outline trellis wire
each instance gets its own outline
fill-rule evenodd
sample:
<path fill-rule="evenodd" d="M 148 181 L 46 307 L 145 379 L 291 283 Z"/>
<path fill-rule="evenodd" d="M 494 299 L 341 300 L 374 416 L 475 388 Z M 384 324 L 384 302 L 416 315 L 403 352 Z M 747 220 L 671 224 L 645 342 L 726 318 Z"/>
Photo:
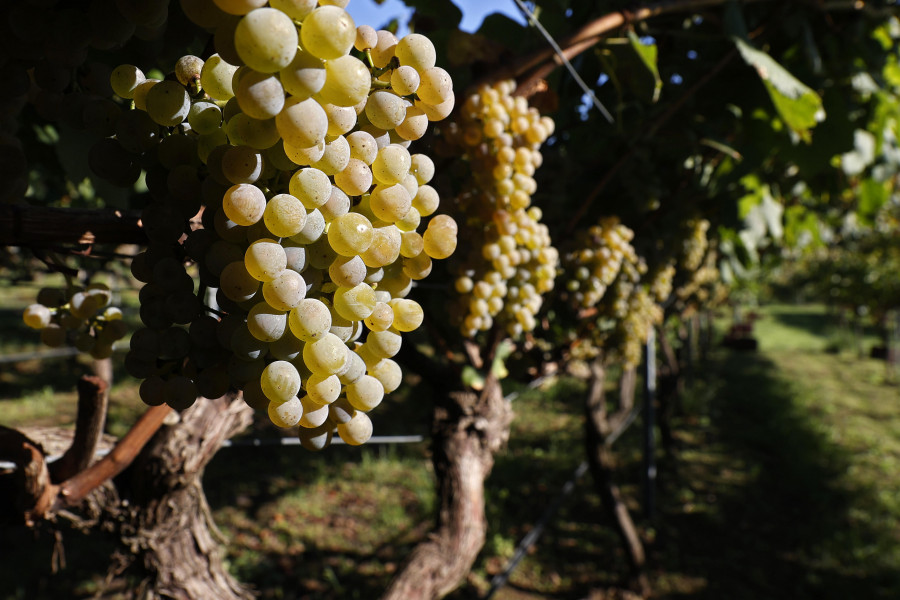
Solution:
<path fill-rule="evenodd" d="M 550 34 L 538 20 L 532 11 L 526 6 L 522 0 L 514 0 L 518 7 L 528 19 L 531 24 L 540 32 L 562 62 L 584 93 L 588 95 L 593 104 L 610 123 L 614 122 L 613 117 L 605 107 L 599 100 L 591 89 L 584 81 L 580 75 L 570 62 L 558 44 Z"/>

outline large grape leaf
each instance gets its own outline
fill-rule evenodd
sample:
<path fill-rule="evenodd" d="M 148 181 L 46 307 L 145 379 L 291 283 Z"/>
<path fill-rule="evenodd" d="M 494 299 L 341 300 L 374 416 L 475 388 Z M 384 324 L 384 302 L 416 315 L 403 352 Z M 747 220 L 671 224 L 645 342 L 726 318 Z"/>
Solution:
<path fill-rule="evenodd" d="M 754 68 L 765 86 L 774 105 L 783 121 L 802 139 L 807 142 L 811 141 L 811 129 L 825 117 L 821 97 L 813 90 L 800 81 L 765 52 L 757 49 L 739 37 L 732 38 L 745 62 Z"/>

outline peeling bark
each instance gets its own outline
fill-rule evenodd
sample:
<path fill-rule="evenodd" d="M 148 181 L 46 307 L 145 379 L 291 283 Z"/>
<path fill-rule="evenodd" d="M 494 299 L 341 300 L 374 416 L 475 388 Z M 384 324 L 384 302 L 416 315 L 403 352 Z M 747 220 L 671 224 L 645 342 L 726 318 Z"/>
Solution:
<path fill-rule="evenodd" d="M 442 598 L 457 588 L 466 577 L 485 542 L 487 525 L 484 504 L 484 482 L 494 465 L 494 455 L 508 440 L 512 411 L 508 402 L 504 399 L 499 381 L 490 375 L 480 395 L 472 391 L 450 391 L 437 402 L 433 430 L 433 460 L 437 477 L 440 506 L 437 526 L 427 539 L 415 548 L 404 567 L 392 582 L 383 596 L 383 600 L 428 600 Z"/>

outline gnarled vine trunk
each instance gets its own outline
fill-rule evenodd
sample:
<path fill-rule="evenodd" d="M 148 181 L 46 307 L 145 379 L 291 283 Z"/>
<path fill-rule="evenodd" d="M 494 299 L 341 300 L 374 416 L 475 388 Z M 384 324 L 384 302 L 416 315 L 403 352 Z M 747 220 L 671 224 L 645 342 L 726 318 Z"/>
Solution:
<path fill-rule="evenodd" d="M 383 595 L 383 600 L 430 600 L 444 597 L 459 586 L 469 572 L 485 541 L 487 526 L 484 503 L 484 482 L 494 465 L 494 455 L 508 440 L 512 412 L 509 402 L 504 399 L 499 381 L 494 376 L 489 376 L 482 391 L 450 391 L 436 400 L 433 434 L 433 461 L 437 478 L 440 507 L 437 526 L 430 536 L 413 550 L 406 564 Z"/>
<path fill-rule="evenodd" d="M 228 438 L 250 425 L 253 411 L 241 399 L 227 396 L 214 400 L 200 399 L 190 408 L 179 415 L 180 422 L 162 428 L 150 442 L 116 484 L 122 498 L 128 501 L 120 507 L 118 530 L 130 553 L 116 557 L 120 566 L 145 578 L 141 598 L 190 600 L 212 598 L 224 600 L 253 598 L 251 592 L 239 584 L 225 569 L 221 540 L 214 525 L 202 486 L 202 471 Z"/>

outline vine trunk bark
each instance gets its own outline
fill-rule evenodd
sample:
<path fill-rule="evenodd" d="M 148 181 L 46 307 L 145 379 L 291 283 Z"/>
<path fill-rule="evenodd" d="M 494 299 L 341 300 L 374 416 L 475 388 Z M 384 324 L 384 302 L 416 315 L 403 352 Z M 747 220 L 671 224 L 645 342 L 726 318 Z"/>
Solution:
<path fill-rule="evenodd" d="M 433 428 L 433 461 L 438 482 L 439 510 L 437 526 L 427 539 L 414 548 L 406 564 L 387 589 L 381 600 L 430 600 L 442 598 L 457 588 L 468 574 L 485 541 L 487 527 L 484 498 L 484 482 L 494 465 L 494 455 L 508 440 L 512 414 L 509 402 L 504 399 L 499 381 L 490 375 L 480 393 L 472 391 L 450 391 L 437 400 Z"/>
<path fill-rule="evenodd" d="M 622 377 L 619 409 L 611 415 L 607 409 L 604 388 L 607 372 L 600 357 L 591 364 L 591 377 L 585 404 L 585 442 L 590 468 L 605 510 L 622 542 L 629 568 L 629 587 L 643 597 L 648 597 L 650 593 L 649 583 L 645 571 L 646 558 L 642 542 L 614 478 L 616 467 L 615 458 L 608 439 L 617 434 L 633 404 L 634 386 L 633 371 L 626 371 Z"/>

